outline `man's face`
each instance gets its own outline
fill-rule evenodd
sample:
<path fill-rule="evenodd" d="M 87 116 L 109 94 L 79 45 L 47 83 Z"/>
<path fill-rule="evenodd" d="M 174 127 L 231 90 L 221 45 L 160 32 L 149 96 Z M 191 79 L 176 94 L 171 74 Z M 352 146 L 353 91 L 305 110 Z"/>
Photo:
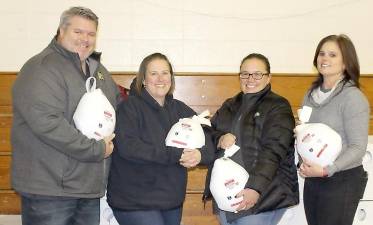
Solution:
<path fill-rule="evenodd" d="M 79 16 L 75 16 L 70 19 L 68 25 L 60 28 L 60 33 L 58 37 L 58 41 L 63 47 L 72 52 L 78 53 L 81 61 L 85 60 L 91 55 L 95 48 L 96 42 L 96 37 L 97 27 L 95 22 Z"/>

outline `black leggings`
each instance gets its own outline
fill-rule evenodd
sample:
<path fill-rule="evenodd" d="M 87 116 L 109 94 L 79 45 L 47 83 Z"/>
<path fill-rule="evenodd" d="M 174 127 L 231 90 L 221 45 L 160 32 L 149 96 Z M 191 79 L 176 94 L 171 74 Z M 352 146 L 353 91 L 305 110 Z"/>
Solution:
<path fill-rule="evenodd" d="M 303 196 L 304 200 L 304 207 L 308 225 L 352 225 L 355 213 L 360 200 L 363 196 L 367 180 L 367 174 L 364 170 L 362 165 L 345 171 L 338 172 L 331 177 L 323 178 L 306 178 L 304 188 L 304 192 Z"/>

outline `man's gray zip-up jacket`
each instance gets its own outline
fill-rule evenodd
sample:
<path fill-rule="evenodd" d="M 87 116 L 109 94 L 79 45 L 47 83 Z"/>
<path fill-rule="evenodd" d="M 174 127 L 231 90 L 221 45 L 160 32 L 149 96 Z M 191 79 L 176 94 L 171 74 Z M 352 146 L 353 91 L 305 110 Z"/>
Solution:
<path fill-rule="evenodd" d="M 103 196 L 105 191 L 110 159 L 104 159 L 105 145 L 104 140 L 98 141 L 88 138 L 76 129 L 72 118 L 76 108 L 82 96 L 86 92 L 85 83 L 86 77 L 82 70 L 78 54 L 67 50 L 57 43 L 55 37 L 46 49 L 37 55 L 31 58 L 22 68 L 14 84 L 12 92 L 13 96 L 13 122 L 11 138 L 12 148 L 11 178 L 13 188 L 20 193 L 54 196 L 85 198 L 95 198 Z M 100 57 L 99 53 L 94 52 L 88 59 L 91 73 L 90 75 L 96 77 L 97 85 L 104 93 L 115 109 L 119 98 L 119 91 L 109 73 L 99 61 Z"/>

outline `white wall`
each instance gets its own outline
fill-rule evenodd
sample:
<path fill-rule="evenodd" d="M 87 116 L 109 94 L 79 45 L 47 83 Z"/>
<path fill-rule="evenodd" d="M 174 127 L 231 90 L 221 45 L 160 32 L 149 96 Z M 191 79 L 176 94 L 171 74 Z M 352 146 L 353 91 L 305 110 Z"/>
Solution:
<path fill-rule="evenodd" d="M 97 50 L 103 52 L 103 61 L 110 71 L 135 71 L 144 56 L 157 51 L 167 54 L 173 63 L 176 71 L 199 72 L 236 72 L 241 59 L 249 53 L 258 52 L 267 55 L 271 62 L 273 72 L 293 72 L 308 73 L 313 72 L 312 61 L 315 48 L 320 39 L 326 35 L 344 33 L 350 36 L 355 44 L 360 60 L 362 73 L 373 73 L 373 0 L 367 0 L 210 0 L 1 0 L 0 15 L 0 44 L 2 56 L 0 58 L 0 71 L 18 71 L 25 61 L 45 47 L 54 35 L 58 25 L 61 12 L 71 6 L 81 5 L 91 8 L 100 18 Z"/>

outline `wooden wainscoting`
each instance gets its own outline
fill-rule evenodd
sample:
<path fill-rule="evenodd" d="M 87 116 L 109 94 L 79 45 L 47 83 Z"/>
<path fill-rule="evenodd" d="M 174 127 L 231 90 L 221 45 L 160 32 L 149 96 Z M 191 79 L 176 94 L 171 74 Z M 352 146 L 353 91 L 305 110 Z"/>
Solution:
<path fill-rule="evenodd" d="M 176 86 L 174 94 L 174 97 L 181 100 L 198 112 L 208 109 L 213 113 L 220 107 L 224 100 L 237 94 L 240 89 L 238 75 L 231 73 L 177 73 L 175 78 Z M 280 74 L 273 74 L 271 79 L 272 89 L 276 93 L 285 97 L 290 103 L 295 116 L 296 115 L 296 111 L 301 105 L 304 95 L 312 83 L 315 79 L 315 75 L 309 74 L 288 74 L 282 73 Z M 373 108 L 373 74 L 371 75 L 362 75 L 361 80 L 362 90 L 366 95 L 370 103 L 371 112 Z M 113 73 L 114 80 L 120 85 L 129 88 L 132 80 L 136 75 L 133 73 L 117 73 Z M 373 132 L 372 128 L 369 132 Z"/>
<path fill-rule="evenodd" d="M 239 92 L 239 82 L 237 74 L 229 73 L 177 73 L 175 78 L 176 86 L 174 97 L 183 101 L 199 113 L 208 108 L 213 113 L 219 108 L 223 101 Z M 11 156 L 10 135 L 10 130 L 12 118 L 11 93 L 11 87 L 16 77 L 16 72 L 0 72 L 0 214 L 16 214 L 20 213 L 20 204 L 19 197 L 11 188 L 9 177 L 10 160 Z M 187 196 L 184 204 L 183 221 L 184 225 L 203 225 L 207 224 L 212 225 L 218 224 L 216 218 L 212 215 L 211 202 L 207 203 L 205 209 L 201 199 L 204 186 L 206 172 L 206 168 L 202 167 L 198 167 L 190 170 L 188 176 Z M 274 91 L 288 99 L 291 105 L 294 114 L 300 106 L 304 94 L 314 79 L 316 75 L 306 74 L 284 74 L 273 74 L 271 82 Z M 363 75 L 361 79 L 362 89 L 367 96 L 372 110 L 373 104 L 373 75 Z M 135 73 L 133 72 L 113 72 L 113 78 L 119 85 L 129 88 Z M 373 134 L 373 123 L 371 118 L 369 134 Z"/>

